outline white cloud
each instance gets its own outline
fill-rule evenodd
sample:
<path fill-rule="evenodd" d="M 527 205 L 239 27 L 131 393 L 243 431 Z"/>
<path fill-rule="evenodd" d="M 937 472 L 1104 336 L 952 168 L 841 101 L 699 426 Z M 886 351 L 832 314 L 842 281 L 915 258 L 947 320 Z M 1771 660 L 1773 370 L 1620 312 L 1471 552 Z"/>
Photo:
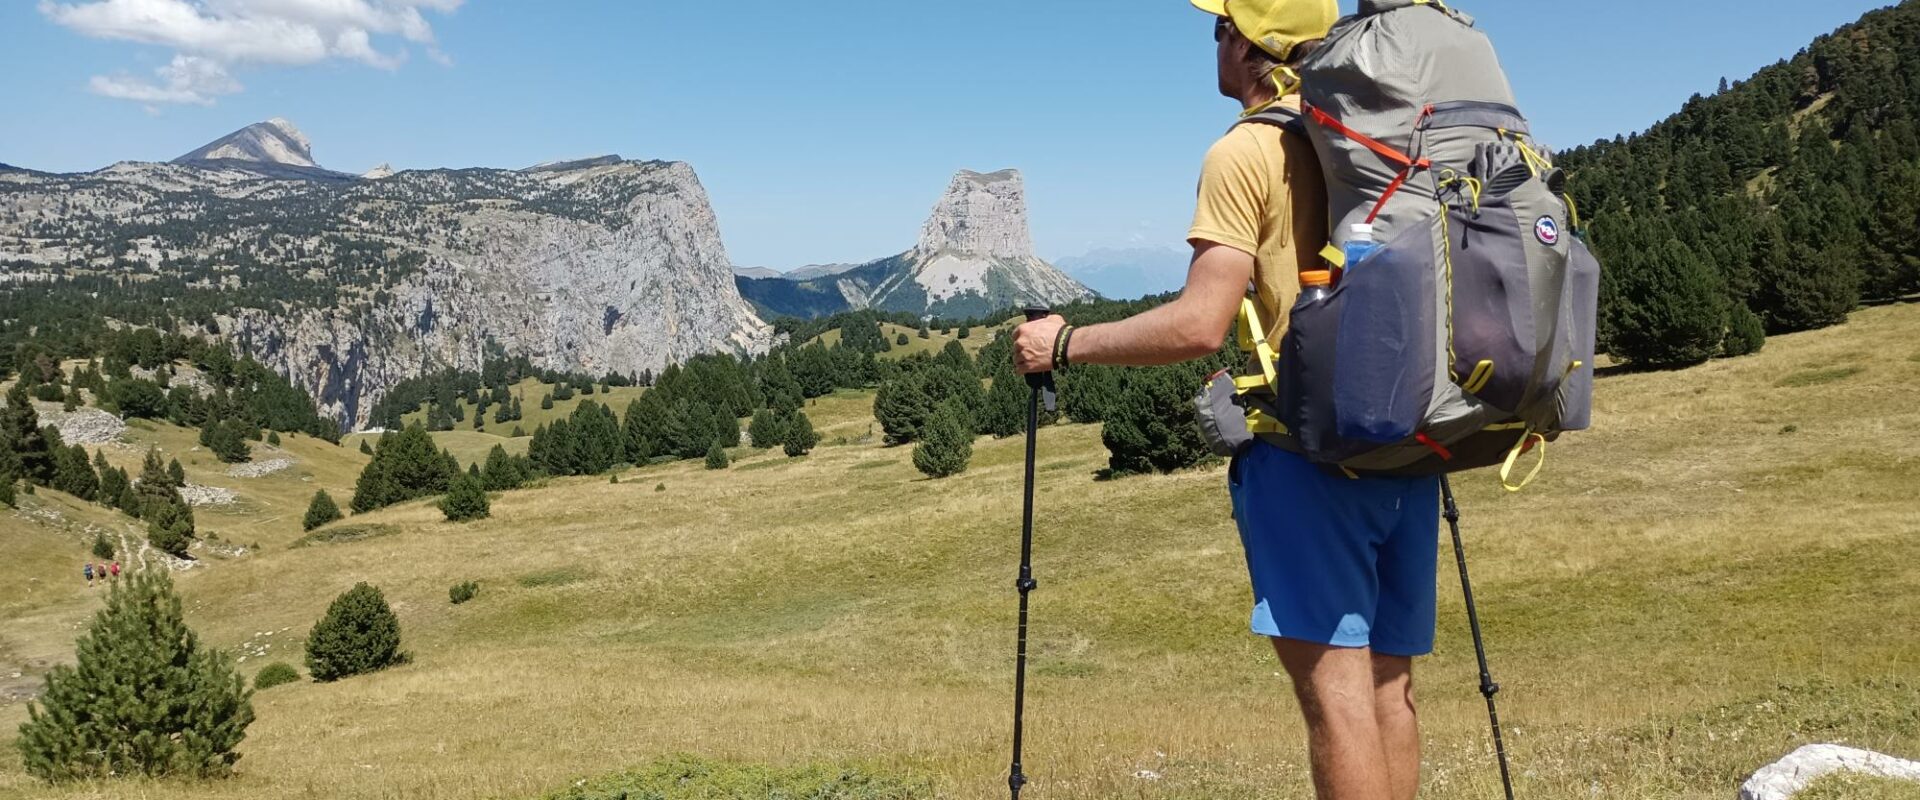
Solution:
<path fill-rule="evenodd" d="M 448 63 L 423 12 L 453 13 L 465 0 L 95 0 L 71 3 L 42 0 L 38 10 L 52 21 L 90 38 L 126 41 L 170 48 L 177 53 L 169 65 L 157 70 L 157 82 L 125 75 L 93 77 L 90 90 L 103 95 L 148 103 L 211 104 L 217 96 L 241 91 L 229 68 L 242 65 L 304 66 L 332 60 L 355 62 L 391 71 L 407 61 L 409 44 L 422 47 L 436 61 Z M 397 39 L 388 50 L 376 41 L 380 38 Z"/>
<path fill-rule="evenodd" d="M 218 96 L 236 93 L 244 88 L 230 75 L 221 63 L 197 56 L 177 55 L 168 65 L 155 70 L 160 81 L 156 83 L 125 75 L 92 77 L 89 87 L 96 94 L 145 103 L 187 103 L 211 106 Z"/>

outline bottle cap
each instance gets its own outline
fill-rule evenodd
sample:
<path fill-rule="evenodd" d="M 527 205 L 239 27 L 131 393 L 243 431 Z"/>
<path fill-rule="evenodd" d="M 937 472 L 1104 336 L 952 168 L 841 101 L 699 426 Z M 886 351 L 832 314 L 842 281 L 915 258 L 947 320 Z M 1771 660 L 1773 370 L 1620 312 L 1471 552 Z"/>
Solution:
<path fill-rule="evenodd" d="M 1350 226 L 1350 232 L 1355 235 L 1363 235 L 1370 236 L 1374 231 L 1374 226 L 1370 223 L 1355 223 Z"/>
<path fill-rule="evenodd" d="M 1300 280 L 1303 287 L 1329 287 L 1332 283 L 1332 272 L 1328 270 L 1306 270 L 1300 272 Z"/>

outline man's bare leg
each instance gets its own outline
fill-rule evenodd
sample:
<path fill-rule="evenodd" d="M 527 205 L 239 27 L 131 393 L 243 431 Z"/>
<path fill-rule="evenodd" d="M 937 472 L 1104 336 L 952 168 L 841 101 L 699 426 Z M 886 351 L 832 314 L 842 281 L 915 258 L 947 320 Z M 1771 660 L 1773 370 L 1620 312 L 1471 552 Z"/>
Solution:
<path fill-rule="evenodd" d="M 1414 800 L 1419 789 L 1421 773 L 1419 730 L 1413 695 L 1411 658 L 1373 654 L 1372 661 L 1374 680 L 1374 709 L 1383 747 L 1394 800 Z"/>
<path fill-rule="evenodd" d="M 1395 800 L 1396 796 L 1376 706 L 1377 691 L 1373 659 L 1368 649 L 1340 648 L 1286 639 L 1273 639 L 1276 652 L 1291 678 L 1308 727 L 1312 772 L 1318 800 Z"/>

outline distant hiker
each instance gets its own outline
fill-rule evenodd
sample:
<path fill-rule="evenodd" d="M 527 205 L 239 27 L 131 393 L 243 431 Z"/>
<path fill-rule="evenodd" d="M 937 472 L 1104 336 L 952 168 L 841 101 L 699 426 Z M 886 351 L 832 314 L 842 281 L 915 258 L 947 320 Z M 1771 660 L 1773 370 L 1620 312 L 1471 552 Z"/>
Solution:
<path fill-rule="evenodd" d="M 83 565 L 83 574 L 89 587 L 93 586 L 94 576 L 94 568 L 93 563 L 89 562 Z"/>
<path fill-rule="evenodd" d="M 117 560 L 111 563 L 109 569 L 111 577 L 117 578 L 121 572 L 121 568 Z"/>
<path fill-rule="evenodd" d="M 1431 652 L 1435 627 L 1435 580 L 1440 509 L 1438 478 L 1349 478 L 1265 441 L 1255 441 L 1237 456 L 1230 471 L 1230 490 L 1255 596 L 1250 628 L 1270 640 L 1290 676 L 1308 727 L 1313 779 L 1320 798 L 1408 800 L 1417 794 L 1420 766 L 1419 739 L 1412 695 L 1412 658 Z M 1024 324 L 1015 332 L 1016 369 L 1024 375 L 1086 364 L 1153 367 L 1204 358 L 1217 352 L 1252 283 L 1268 339 L 1279 342 L 1301 289 L 1302 273 L 1326 270 L 1320 255 L 1328 243 L 1328 190 L 1310 140 L 1274 124 L 1238 124 L 1212 147 L 1204 160 L 1190 242 L 1194 252 L 1185 289 L 1174 301 L 1123 321 L 1074 329 L 1058 316 Z M 1327 35 L 1338 15 L 1335 0 L 1191 0 L 1214 17 L 1219 91 L 1242 105 L 1248 117 L 1274 108 L 1300 109 L 1289 67 Z"/>

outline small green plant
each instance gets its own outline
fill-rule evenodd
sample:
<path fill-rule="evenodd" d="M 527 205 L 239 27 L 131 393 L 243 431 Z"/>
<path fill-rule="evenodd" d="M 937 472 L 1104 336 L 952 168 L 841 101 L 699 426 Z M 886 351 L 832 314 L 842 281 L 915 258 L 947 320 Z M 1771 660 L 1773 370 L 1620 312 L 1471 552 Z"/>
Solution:
<path fill-rule="evenodd" d="M 723 446 L 716 440 L 710 447 L 706 454 L 705 467 L 710 470 L 723 470 L 729 467 L 731 462 Z"/>
<path fill-rule="evenodd" d="M 272 446 L 279 447 L 282 443 L 278 432 L 269 432 L 266 439 L 266 443 Z"/>
<path fill-rule="evenodd" d="M 299 680 L 300 676 L 296 668 L 284 662 L 275 662 L 267 666 L 257 673 L 254 680 L 254 687 L 256 691 L 262 691 L 277 686 L 295 682 Z"/>
<path fill-rule="evenodd" d="M 477 582 L 469 580 L 453 585 L 449 591 L 450 602 L 455 605 L 463 604 L 474 598 L 479 590 L 479 586 Z"/>
<path fill-rule="evenodd" d="M 306 661 L 309 671 L 317 682 L 330 682 L 355 675 L 372 672 L 405 662 L 407 657 L 400 650 L 400 630 L 398 620 L 379 589 L 363 582 L 336 598 L 321 621 L 314 626 L 306 642 Z"/>
<path fill-rule="evenodd" d="M 609 476 L 609 484 L 614 485 L 618 485 L 620 482 L 618 473 Z"/>
<path fill-rule="evenodd" d="M 664 483 L 658 483 L 655 488 L 655 492 L 665 492 L 667 487 Z"/>
<path fill-rule="evenodd" d="M 91 550 L 94 557 L 103 560 L 112 560 L 116 550 L 103 532 L 97 532 Z"/>
<path fill-rule="evenodd" d="M 1798 426 L 1795 424 L 1788 424 L 1781 429 L 1780 434 L 1785 435 L 1792 434 L 1798 432 Z"/>

